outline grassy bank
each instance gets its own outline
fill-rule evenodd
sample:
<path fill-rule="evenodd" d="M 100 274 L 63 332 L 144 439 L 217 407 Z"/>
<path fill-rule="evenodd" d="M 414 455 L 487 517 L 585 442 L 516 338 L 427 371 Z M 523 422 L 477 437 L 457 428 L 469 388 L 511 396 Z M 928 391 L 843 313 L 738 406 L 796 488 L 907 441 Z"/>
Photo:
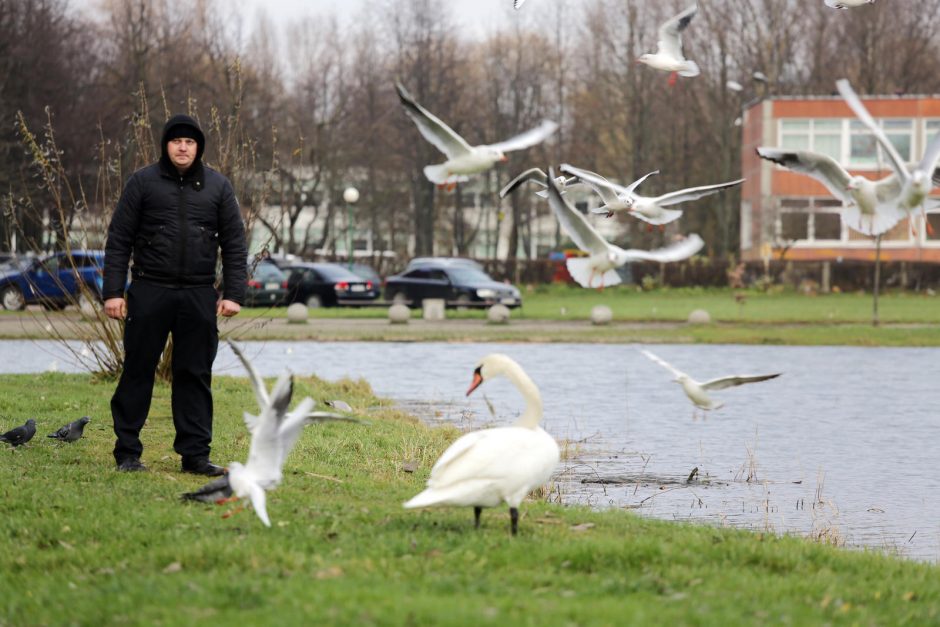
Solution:
<path fill-rule="evenodd" d="M 0 517 L 0 624 L 185 624 L 194 622 L 260 624 L 529 624 L 534 625 L 705 624 L 926 624 L 940 621 L 940 568 L 875 554 L 840 550 L 799 539 L 649 520 L 624 512 L 597 512 L 534 501 L 523 503 L 519 537 L 510 538 L 505 510 L 487 510 L 480 531 L 473 531 L 470 510 L 404 511 L 399 504 L 421 489 L 431 464 L 457 432 L 451 429 L 430 429 L 373 398 L 366 383 L 299 379 L 295 397 L 342 398 L 369 414 L 371 425 L 328 425 L 308 428 L 287 465 L 284 482 L 267 500 L 274 528 L 265 529 L 249 510 L 223 520 L 221 507 L 179 504 L 176 495 L 203 482 L 178 472 L 178 457 L 173 453 L 168 388 L 159 386 L 144 437 L 149 473 L 127 475 L 113 472 L 108 407 L 112 385 L 74 374 L 0 376 L 0 414 L 4 428 L 35 415 L 40 428 L 35 440 L 18 451 L 1 450 L 0 481 L 4 516 Z M 216 379 L 216 443 L 213 456 L 219 462 L 244 459 L 249 441 L 239 415 L 255 403 L 244 379 Z M 84 439 L 72 445 L 57 444 L 43 436 L 84 413 L 93 417 Z M 404 461 L 418 461 L 417 473 L 403 472 Z"/>

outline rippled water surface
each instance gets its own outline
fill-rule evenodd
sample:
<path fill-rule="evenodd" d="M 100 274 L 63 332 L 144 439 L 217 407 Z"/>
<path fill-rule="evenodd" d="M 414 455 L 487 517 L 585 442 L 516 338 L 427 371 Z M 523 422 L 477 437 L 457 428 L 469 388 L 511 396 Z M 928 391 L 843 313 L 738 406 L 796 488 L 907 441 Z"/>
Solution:
<path fill-rule="evenodd" d="M 286 365 L 299 374 L 314 374 L 327 379 L 366 378 L 379 395 L 389 397 L 429 420 L 450 420 L 465 428 L 512 422 L 523 409 L 522 400 L 508 380 L 490 380 L 469 399 L 464 396 L 477 361 L 488 352 L 504 352 L 518 361 L 541 389 L 545 407 L 545 428 L 559 440 L 567 440 L 571 455 L 562 465 L 555 486 L 563 501 L 602 507 L 625 507 L 650 516 L 820 536 L 853 545 L 882 548 L 934 562 L 940 557 L 940 484 L 936 467 L 940 425 L 934 385 L 940 350 L 910 348 L 796 347 L 665 345 L 647 347 L 700 381 L 733 373 L 784 373 L 779 379 L 715 392 L 726 406 L 694 421 L 692 407 L 666 370 L 646 359 L 633 345 L 248 342 L 248 355 L 264 376 L 275 375 Z M 0 372 L 34 372 L 54 366 L 65 372 L 77 369 L 54 343 L 0 341 Z M 216 374 L 243 376 L 241 367 L 225 347 L 216 361 Z M 696 479 L 685 481 L 696 467 Z"/>

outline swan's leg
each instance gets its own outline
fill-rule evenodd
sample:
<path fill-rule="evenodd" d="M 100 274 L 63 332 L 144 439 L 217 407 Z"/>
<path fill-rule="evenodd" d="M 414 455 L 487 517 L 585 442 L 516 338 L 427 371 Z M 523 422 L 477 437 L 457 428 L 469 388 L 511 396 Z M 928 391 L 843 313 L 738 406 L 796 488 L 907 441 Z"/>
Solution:
<path fill-rule="evenodd" d="M 480 519 L 482 511 L 482 507 L 478 506 L 475 506 L 474 509 L 475 529 L 478 529 L 480 525 Z"/>
<path fill-rule="evenodd" d="M 518 509 L 514 507 L 510 507 L 511 529 L 511 533 L 513 536 L 517 535 L 519 514 Z"/>

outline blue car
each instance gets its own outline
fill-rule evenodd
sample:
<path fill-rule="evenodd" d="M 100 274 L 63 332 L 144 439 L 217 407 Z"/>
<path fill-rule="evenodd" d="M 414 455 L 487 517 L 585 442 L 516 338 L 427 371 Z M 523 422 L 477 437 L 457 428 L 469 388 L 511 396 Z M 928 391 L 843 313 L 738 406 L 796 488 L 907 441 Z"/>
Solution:
<path fill-rule="evenodd" d="M 0 302 L 6 310 L 23 310 L 27 304 L 39 304 L 50 310 L 59 310 L 71 304 L 80 305 L 84 299 L 90 298 L 100 302 L 103 281 L 104 251 L 93 251 L 77 250 L 69 252 L 59 252 L 34 261 L 21 271 L 9 273 L 0 277 Z"/>

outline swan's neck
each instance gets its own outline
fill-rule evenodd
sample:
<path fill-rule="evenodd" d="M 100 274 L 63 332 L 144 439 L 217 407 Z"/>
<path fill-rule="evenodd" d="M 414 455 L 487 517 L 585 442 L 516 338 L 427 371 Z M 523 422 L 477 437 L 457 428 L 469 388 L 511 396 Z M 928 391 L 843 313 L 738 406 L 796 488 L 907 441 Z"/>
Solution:
<path fill-rule="evenodd" d="M 522 427 L 534 429 L 539 425 L 543 415 L 543 408 L 541 396 L 537 387 L 527 374 L 518 367 L 507 369 L 505 375 L 517 388 L 523 397 L 526 404 L 525 409 L 516 424 Z"/>

